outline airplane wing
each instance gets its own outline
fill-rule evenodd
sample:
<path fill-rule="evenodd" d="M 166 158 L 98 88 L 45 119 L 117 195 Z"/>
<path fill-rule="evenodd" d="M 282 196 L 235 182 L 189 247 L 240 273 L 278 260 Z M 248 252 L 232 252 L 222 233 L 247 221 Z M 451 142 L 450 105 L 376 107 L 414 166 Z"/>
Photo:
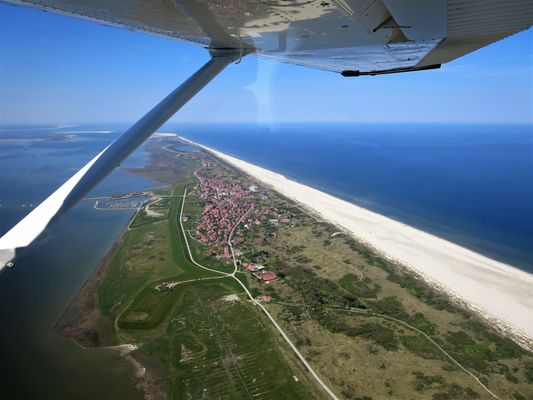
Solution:
<path fill-rule="evenodd" d="M 339 72 L 347 76 L 408 71 L 438 66 L 515 33 L 529 28 L 533 22 L 533 2 L 529 0 L 7 0 L 8 3 L 23 4 L 91 20 L 99 23 L 176 38 L 206 47 L 240 47 L 258 56 L 272 58 L 285 62 Z"/>
<path fill-rule="evenodd" d="M 164 99 L 127 131 L 94 158 L 29 214 L 0 238 L 0 270 L 14 258 L 18 249 L 26 247 L 40 235 L 52 220 L 70 208 L 176 112 L 228 64 L 248 54 L 271 58 L 285 62 L 339 72 L 346 76 L 374 75 L 430 69 L 515 33 L 530 27 L 533 21 L 533 2 L 529 0 L 0 0 L 11 4 L 26 5 L 90 20 L 103 24 L 185 40 L 207 48 L 213 57 L 208 63 Z"/>

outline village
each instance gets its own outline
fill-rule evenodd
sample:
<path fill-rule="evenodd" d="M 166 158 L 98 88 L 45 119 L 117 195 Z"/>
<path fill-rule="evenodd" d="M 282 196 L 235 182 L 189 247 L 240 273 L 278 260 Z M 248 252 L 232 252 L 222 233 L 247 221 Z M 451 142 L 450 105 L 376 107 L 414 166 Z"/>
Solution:
<path fill-rule="evenodd" d="M 245 185 L 241 183 L 232 182 L 224 172 L 210 160 L 200 156 L 201 167 L 194 172 L 200 183 L 197 193 L 204 206 L 202 212 L 197 221 L 194 236 L 199 241 L 211 247 L 213 256 L 219 260 L 228 262 L 235 256 L 238 264 L 251 274 L 255 278 L 266 285 L 279 279 L 274 272 L 267 270 L 267 267 L 245 257 L 242 248 L 249 239 L 246 234 L 255 227 L 267 226 L 274 228 L 281 224 L 291 224 L 291 215 L 268 203 L 268 193 L 259 189 L 254 183 Z M 258 245 L 263 244 L 264 238 L 257 238 L 253 244 Z M 258 300 L 271 301 L 270 296 L 263 296 Z"/>

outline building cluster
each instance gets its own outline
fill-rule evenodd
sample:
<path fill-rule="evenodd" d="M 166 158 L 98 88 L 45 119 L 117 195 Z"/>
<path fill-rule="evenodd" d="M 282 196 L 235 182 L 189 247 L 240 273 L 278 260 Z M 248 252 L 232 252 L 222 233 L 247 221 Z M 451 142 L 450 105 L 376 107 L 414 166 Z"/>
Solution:
<path fill-rule="evenodd" d="M 200 241 L 210 245 L 218 245 L 227 243 L 229 236 L 237 223 L 243 218 L 245 214 L 254 209 L 257 205 L 253 202 L 243 202 L 242 199 L 250 198 L 250 193 L 245 190 L 238 184 L 229 184 L 218 178 L 204 178 L 200 191 L 200 197 L 207 202 L 197 223 L 196 236 Z"/>
<path fill-rule="evenodd" d="M 256 202 L 257 198 L 257 188 L 254 184 L 245 189 L 241 184 L 226 181 L 221 175 L 209 176 L 211 170 L 209 161 L 204 160 L 201 167 L 194 172 L 200 182 L 199 195 L 206 203 L 201 215 L 197 222 L 195 233 L 196 238 L 206 244 L 213 246 L 219 246 L 221 251 L 217 254 L 217 258 L 232 258 L 228 247 L 224 247 L 228 242 L 231 233 L 237 224 L 243 222 L 243 229 L 249 229 L 253 224 L 260 225 L 271 217 L 276 210 Z M 232 244 L 239 245 L 245 242 L 245 236 L 236 233 L 232 239 Z"/>
<path fill-rule="evenodd" d="M 265 283 L 268 283 L 277 280 L 277 275 L 271 271 L 267 271 L 263 265 L 252 263 L 244 263 L 245 268 L 254 276 L 261 281 Z"/>
<path fill-rule="evenodd" d="M 278 210 L 275 206 L 266 204 L 261 200 L 268 200 L 268 194 L 260 189 L 254 184 L 244 186 L 237 182 L 231 182 L 214 162 L 207 159 L 200 159 L 202 166 L 194 172 L 200 183 L 197 193 L 205 204 L 201 214 L 197 221 L 194 233 L 195 238 L 213 248 L 212 255 L 221 260 L 231 260 L 233 256 L 238 257 L 243 255 L 242 246 L 246 241 L 245 232 L 255 226 L 276 226 L 280 224 L 291 224 L 292 215 L 285 210 Z M 268 283 L 278 280 L 277 274 L 268 270 L 261 264 L 244 262 L 241 257 L 240 262 L 254 277 L 263 283 Z M 255 240 L 255 244 L 262 244 L 265 239 L 260 238 Z M 254 256 L 255 262 L 261 262 L 260 258 Z M 228 242 L 230 237 L 233 254 Z M 267 235 L 276 235 L 270 231 Z"/>

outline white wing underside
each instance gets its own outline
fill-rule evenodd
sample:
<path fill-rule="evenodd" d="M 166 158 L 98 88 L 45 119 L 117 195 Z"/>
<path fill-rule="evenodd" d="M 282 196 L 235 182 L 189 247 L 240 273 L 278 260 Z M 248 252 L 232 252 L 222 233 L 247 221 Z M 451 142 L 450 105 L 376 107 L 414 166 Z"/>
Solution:
<path fill-rule="evenodd" d="M 532 26 L 533 2 L 529 0 L 3 0 L 10 3 L 23 4 L 92 20 L 100 23 L 184 40 L 206 47 L 242 47 L 261 57 L 267 57 L 290 63 L 339 72 L 347 70 L 364 72 L 406 70 L 441 64 Z"/>

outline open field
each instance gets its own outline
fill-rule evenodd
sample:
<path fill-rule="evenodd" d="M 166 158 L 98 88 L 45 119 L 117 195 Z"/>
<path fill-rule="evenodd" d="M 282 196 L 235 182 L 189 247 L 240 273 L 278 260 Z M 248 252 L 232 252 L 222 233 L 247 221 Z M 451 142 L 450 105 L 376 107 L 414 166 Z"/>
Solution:
<path fill-rule="evenodd" d="M 255 307 L 249 303 L 243 295 L 234 294 L 237 288 L 228 277 L 221 280 L 200 281 L 183 284 L 170 291 L 156 294 L 159 299 L 166 296 L 172 299 L 173 309 L 163 325 L 166 329 L 158 329 L 162 321 L 154 325 L 153 314 L 159 315 L 161 309 L 168 304 L 164 301 L 157 301 L 148 294 L 118 320 L 122 337 L 133 341 L 144 340 L 143 346 L 138 351 L 160 358 L 169 374 L 171 385 L 171 398 L 209 398 L 232 399 L 256 398 L 261 399 L 297 398 L 307 399 L 316 398 L 309 386 L 303 371 L 289 366 L 280 352 L 276 334 Z M 146 318 L 136 319 L 140 313 L 148 314 Z M 151 307 L 143 307 L 144 301 L 152 302 Z"/>

